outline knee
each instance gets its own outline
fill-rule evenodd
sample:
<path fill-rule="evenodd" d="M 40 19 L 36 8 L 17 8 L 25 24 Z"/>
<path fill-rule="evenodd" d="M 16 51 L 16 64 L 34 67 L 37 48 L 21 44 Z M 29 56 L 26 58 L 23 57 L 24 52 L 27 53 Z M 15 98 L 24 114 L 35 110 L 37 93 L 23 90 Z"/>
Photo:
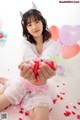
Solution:
<path fill-rule="evenodd" d="M 32 109 L 30 112 L 29 110 L 29 116 L 31 120 L 34 120 L 34 113 Z"/>
<path fill-rule="evenodd" d="M 35 120 L 49 120 L 49 116 L 45 116 L 45 115 L 42 116 L 38 114 L 36 116 L 35 114 L 35 118 L 34 116 Z"/>
<path fill-rule="evenodd" d="M 34 116 L 35 120 L 49 120 L 49 109 L 45 107 L 37 107 L 39 108 L 35 108 L 34 112 Z"/>

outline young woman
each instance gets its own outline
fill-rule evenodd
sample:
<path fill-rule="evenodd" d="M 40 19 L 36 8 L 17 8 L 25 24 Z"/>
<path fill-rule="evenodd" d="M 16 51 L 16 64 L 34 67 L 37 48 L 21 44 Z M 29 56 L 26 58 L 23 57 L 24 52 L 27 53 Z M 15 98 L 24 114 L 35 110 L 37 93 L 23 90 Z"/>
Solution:
<path fill-rule="evenodd" d="M 18 104 L 26 110 L 24 111 L 28 111 L 29 115 L 31 120 L 50 120 L 49 115 L 49 109 L 53 106 L 51 97 L 50 96 L 48 93 L 48 88 L 47 79 L 55 75 L 57 67 L 55 63 L 50 66 L 50 63 L 52 63 L 52 55 L 54 55 L 55 48 L 55 42 L 52 41 L 54 40 L 49 40 L 51 36 L 51 34 L 47 27 L 47 23 L 45 18 L 42 16 L 41 12 L 35 9 L 30 9 L 30 10 L 23 14 L 23 17 L 21 22 L 22 24 L 23 31 L 23 35 L 25 38 L 24 42 L 23 57 L 23 62 L 19 65 L 20 73 L 21 77 L 18 79 L 11 82 L 5 90 L 3 94 L 0 95 L 0 110 L 4 110 L 3 109 L 11 104 L 14 105 L 18 105 Z M 40 81 L 36 82 L 36 79 Z M 35 77 L 35 73 L 37 76 L 38 77 Z M 34 72 L 36 68 L 36 72 L 34 73 Z M 51 68 L 55 67 L 54 68 L 54 69 Z"/>

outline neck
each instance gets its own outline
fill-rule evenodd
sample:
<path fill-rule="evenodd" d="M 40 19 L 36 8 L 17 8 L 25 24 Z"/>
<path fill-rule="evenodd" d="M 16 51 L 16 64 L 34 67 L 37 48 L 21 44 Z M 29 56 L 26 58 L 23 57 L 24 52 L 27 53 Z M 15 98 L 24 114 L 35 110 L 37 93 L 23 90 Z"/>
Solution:
<path fill-rule="evenodd" d="M 34 38 L 37 43 L 37 45 L 43 43 L 43 36 L 41 36 L 37 38 Z"/>

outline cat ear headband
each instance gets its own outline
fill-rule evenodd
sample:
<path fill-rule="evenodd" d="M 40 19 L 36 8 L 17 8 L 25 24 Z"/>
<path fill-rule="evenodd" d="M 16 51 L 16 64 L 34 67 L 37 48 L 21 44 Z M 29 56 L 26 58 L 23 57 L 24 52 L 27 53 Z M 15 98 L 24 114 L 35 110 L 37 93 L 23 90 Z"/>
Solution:
<path fill-rule="evenodd" d="M 37 9 L 37 7 L 33 1 L 32 2 L 32 7 L 33 9 Z M 20 10 L 20 14 L 21 18 L 23 18 L 23 14 Z"/>

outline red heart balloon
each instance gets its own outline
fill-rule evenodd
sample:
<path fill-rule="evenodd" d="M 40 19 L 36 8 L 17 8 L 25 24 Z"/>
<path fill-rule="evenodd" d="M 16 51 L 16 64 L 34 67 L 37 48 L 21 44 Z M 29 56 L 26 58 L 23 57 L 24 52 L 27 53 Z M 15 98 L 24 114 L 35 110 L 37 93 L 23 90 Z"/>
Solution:
<path fill-rule="evenodd" d="M 57 26 L 51 26 L 50 28 L 51 34 L 51 36 L 52 34 L 51 39 L 56 40 L 58 40 L 59 36 L 59 30 Z"/>
<path fill-rule="evenodd" d="M 78 54 L 80 50 L 80 46 L 77 44 L 76 44 L 72 46 L 66 46 L 68 47 L 64 46 L 62 50 L 62 55 L 64 59 L 68 59 L 73 57 Z"/>

